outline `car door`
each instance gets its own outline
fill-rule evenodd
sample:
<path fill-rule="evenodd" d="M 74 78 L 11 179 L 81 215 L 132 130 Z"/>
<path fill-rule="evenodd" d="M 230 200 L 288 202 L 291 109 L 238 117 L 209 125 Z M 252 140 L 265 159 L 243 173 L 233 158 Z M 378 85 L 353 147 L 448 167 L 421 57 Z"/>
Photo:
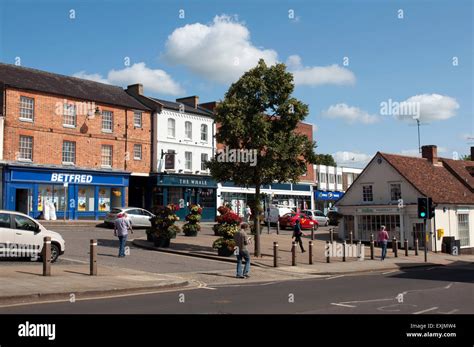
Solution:
<path fill-rule="evenodd" d="M 128 214 L 128 215 L 133 227 L 138 227 L 142 226 L 142 218 L 141 220 L 142 215 L 140 210 L 138 209 L 132 209 L 125 212 Z"/>
<path fill-rule="evenodd" d="M 316 211 L 316 218 L 319 224 L 320 225 L 324 226 L 326 223 L 326 217 L 322 211 Z"/>
<path fill-rule="evenodd" d="M 149 212 L 143 209 L 141 209 L 142 219 L 142 226 L 146 227 L 150 227 L 151 226 L 151 222 L 150 219 L 153 215 Z"/>
<path fill-rule="evenodd" d="M 11 244 L 15 243 L 15 230 L 11 226 L 11 215 L 8 213 L 0 213 L 0 257 L 6 257 L 10 256 L 10 252 Z"/>
<path fill-rule="evenodd" d="M 26 256 L 33 256 L 37 252 L 41 250 L 43 243 L 43 239 L 41 234 L 38 228 L 38 224 L 28 217 L 20 215 L 12 214 L 13 223 L 13 227 L 15 232 L 15 243 L 24 250 L 23 254 Z"/>

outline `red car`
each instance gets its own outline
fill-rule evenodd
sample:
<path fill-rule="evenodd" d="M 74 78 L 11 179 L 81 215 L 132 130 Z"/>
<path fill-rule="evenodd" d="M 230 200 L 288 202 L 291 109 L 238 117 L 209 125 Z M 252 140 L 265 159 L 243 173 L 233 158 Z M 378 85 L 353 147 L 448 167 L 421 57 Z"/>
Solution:
<path fill-rule="evenodd" d="M 289 228 L 293 228 L 295 224 L 297 219 L 301 220 L 300 221 L 301 227 L 303 229 L 313 229 L 313 225 L 316 230 L 318 227 L 318 223 L 316 220 L 312 220 L 311 217 L 310 217 L 303 213 L 287 213 L 279 218 L 279 222 L 280 226 L 282 229 Z"/>

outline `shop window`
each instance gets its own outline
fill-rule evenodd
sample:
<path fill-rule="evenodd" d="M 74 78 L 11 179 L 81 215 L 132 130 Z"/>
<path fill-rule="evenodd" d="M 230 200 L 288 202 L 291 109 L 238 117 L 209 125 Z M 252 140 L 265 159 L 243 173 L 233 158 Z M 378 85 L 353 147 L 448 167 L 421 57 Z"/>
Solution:
<path fill-rule="evenodd" d="M 183 199 L 183 189 L 179 187 L 170 187 L 168 190 L 168 203 L 173 203 L 171 204 L 179 205 L 181 199 Z"/>
<path fill-rule="evenodd" d="M 398 201 L 400 198 L 401 200 L 401 184 L 399 183 L 395 183 L 397 184 L 390 184 L 390 187 L 391 201 Z"/>
<path fill-rule="evenodd" d="M 40 213 L 44 211 L 44 205 L 49 201 L 51 201 L 55 207 L 56 211 L 64 211 L 65 205 L 65 196 L 64 187 L 59 185 L 38 185 L 38 192 L 37 209 Z"/>
<path fill-rule="evenodd" d="M 102 114 L 102 131 L 105 132 L 113 132 L 113 112 L 109 111 L 103 111 Z"/>
<path fill-rule="evenodd" d="M 93 212 L 95 209 L 95 204 L 94 206 L 95 201 L 94 196 L 94 187 L 84 186 L 79 186 L 78 189 L 78 200 L 77 207 L 79 212 Z"/>
<path fill-rule="evenodd" d="M 164 198 L 163 189 L 164 188 L 155 186 L 153 189 L 153 206 L 157 207 L 158 206 L 163 206 L 164 204 Z"/>
<path fill-rule="evenodd" d="M 214 189 L 205 188 L 199 190 L 199 200 L 201 207 L 215 208 L 213 207 L 215 207 L 214 190 Z"/>
<path fill-rule="evenodd" d="M 373 200 L 373 192 L 372 185 L 365 185 L 361 188 L 363 188 L 363 201 L 366 202 L 372 202 Z"/>
<path fill-rule="evenodd" d="M 338 173 L 337 178 L 337 185 L 342 185 L 342 175 L 339 175 Z"/>
<path fill-rule="evenodd" d="M 111 191 L 111 207 L 122 207 L 122 189 L 120 188 L 112 188 Z"/>
<path fill-rule="evenodd" d="M 18 160 L 23 160 L 32 161 L 33 157 L 33 137 L 29 136 L 25 136 L 21 135 L 20 137 L 19 150 L 19 155 Z"/>
<path fill-rule="evenodd" d="M 137 128 L 142 128 L 142 112 L 136 111 L 134 113 L 134 127 Z"/>
<path fill-rule="evenodd" d="M 111 189 L 109 188 L 101 188 L 103 187 L 99 188 L 98 201 L 98 210 L 101 212 L 105 212 L 110 211 L 111 201 Z"/>
<path fill-rule="evenodd" d="M 21 96 L 20 99 L 20 120 L 29 121 L 33 121 L 34 119 L 34 99 L 29 97 Z"/>

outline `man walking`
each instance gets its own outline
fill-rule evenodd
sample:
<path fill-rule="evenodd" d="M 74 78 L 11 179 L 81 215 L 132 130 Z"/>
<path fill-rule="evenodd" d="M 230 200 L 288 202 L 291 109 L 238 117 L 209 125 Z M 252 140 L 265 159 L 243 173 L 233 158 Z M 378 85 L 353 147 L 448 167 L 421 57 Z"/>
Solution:
<path fill-rule="evenodd" d="M 298 220 L 297 218 L 294 228 L 292 238 L 294 238 L 296 243 L 298 243 L 300 247 L 302 253 L 306 252 L 305 251 L 301 237 L 303 236 L 307 236 L 302 232 L 302 230 L 299 218 Z"/>
<path fill-rule="evenodd" d="M 249 276 L 250 266 L 250 255 L 247 246 L 250 242 L 250 239 L 245 231 L 250 227 L 247 223 L 242 223 L 241 228 L 234 236 L 234 240 L 236 244 L 237 268 L 236 278 L 247 278 L 251 276 Z M 242 261 L 243 257 L 245 261 L 245 266 L 242 274 Z"/>
<path fill-rule="evenodd" d="M 114 223 L 114 235 L 118 237 L 119 241 L 119 252 L 118 257 L 125 257 L 125 248 L 127 240 L 128 234 L 128 229 L 133 233 L 132 227 L 130 222 L 126 213 L 119 213 Z"/>
<path fill-rule="evenodd" d="M 387 245 L 389 237 L 387 230 L 386 232 L 386 227 L 382 225 L 378 235 L 378 242 L 382 243 L 381 244 L 382 249 L 381 260 L 383 261 L 385 259 L 387 251 Z"/>

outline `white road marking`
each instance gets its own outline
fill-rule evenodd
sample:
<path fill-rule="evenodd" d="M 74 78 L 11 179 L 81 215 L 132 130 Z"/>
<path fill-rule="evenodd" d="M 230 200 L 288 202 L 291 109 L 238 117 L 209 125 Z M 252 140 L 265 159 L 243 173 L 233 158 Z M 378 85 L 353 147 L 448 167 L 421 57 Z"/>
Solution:
<path fill-rule="evenodd" d="M 431 308 L 424 310 L 412 313 L 415 314 L 420 314 L 424 313 L 438 309 L 438 307 L 431 307 Z"/>
<path fill-rule="evenodd" d="M 460 310 L 456 309 L 454 309 L 448 312 L 442 312 L 438 311 L 438 313 L 443 314 L 452 314 Z"/>
<path fill-rule="evenodd" d="M 358 306 L 344 304 L 338 303 L 331 303 L 331 305 L 341 306 L 343 307 L 347 307 L 354 308 Z"/>
<path fill-rule="evenodd" d="M 399 270 L 393 270 L 386 272 L 382 273 L 382 275 L 391 274 L 389 273 L 399 272 Z"/>
<path fill-rule="evenodd" d="M 345 275 L 338 275 L 334 276 L 326 278 L 326 280 L 328 280 L 338 278 L 345 277 Z"/>

